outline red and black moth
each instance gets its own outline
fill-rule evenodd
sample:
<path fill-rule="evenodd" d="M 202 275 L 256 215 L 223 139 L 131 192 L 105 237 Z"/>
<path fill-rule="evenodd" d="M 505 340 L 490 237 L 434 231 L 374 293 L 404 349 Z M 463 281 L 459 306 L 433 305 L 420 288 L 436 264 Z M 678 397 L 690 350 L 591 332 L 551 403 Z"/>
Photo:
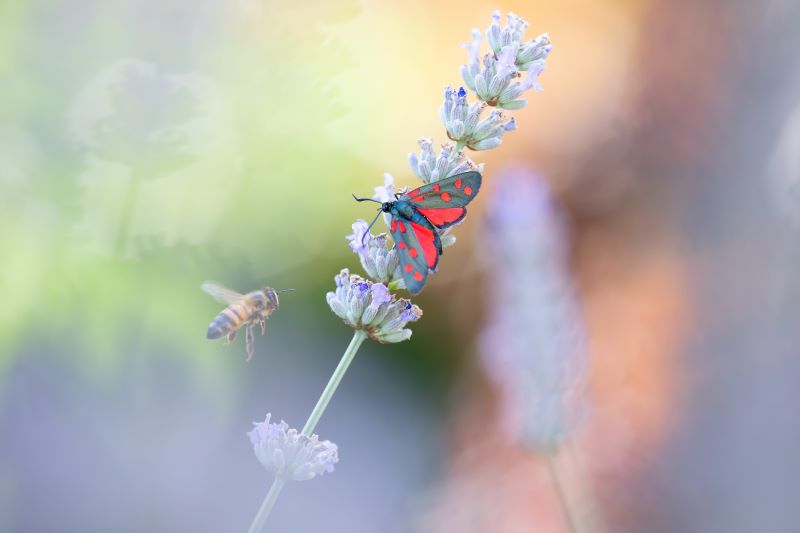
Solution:
<path fill-rule="evenodd" d="M 401 195 L 396 195 L 395 201 L 381 203 L 380 211 L 391 214 L 390 230 L 398 253 L 403 277 L 406 287 L 411 294 L 417 294 L 423 289 L 429 272 L 435 270 L 440 256 L 443 252 L 439 232 L 461 221 L 466 215 L 466 205 L 472 201 L 479 191 L 482 179 L 480 173 L 473 171 L 468 171 L 423 186 Z M 353 197 L 358 201 L 376 201 L 368 198 L 357 198 Z"/>

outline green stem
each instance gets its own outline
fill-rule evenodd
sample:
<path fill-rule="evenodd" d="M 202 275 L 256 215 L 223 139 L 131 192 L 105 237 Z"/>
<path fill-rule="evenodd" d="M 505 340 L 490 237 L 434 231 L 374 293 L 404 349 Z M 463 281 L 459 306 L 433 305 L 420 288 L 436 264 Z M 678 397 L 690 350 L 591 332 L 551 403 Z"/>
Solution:
<path fill-rule="evenodd" d="M 454 161 L 465 145 L 462 141 L 458 141 L 455 146 L 455 147 L 451 152 L 448 158 L 449 163 L 450 162 Z"/>
<path fill-rule="evenodd" d="M 285 483 L 283 479 L 276 477 L 273 482 L 253 521 L 247 533 L 260 533 L 266 520 L 280 493 Z"/>
<path fill-rule="evenodd" d="M 336 389 L 361 345 L 367 337 L 366 331 L 361 330 L 356 330 L 351 341 L 334 372 L 311 413 L 301 433 L 306 436 L 310 436 L 319 421 Z"/>
<path fill-rule="evenodd" d="M 334 372 L 311 413 L 301 433 L 306 436 L 310 436 L 315 428 L 359 348 L 368 335 L 362 330 L 356 330 L 347 348 Z M 257 513 L 247 533 L 260 533 L 267 518 L 285 483 L 282 479 L 276 477 Z"/>
<path fill-rule="evenodd" d="M 605 529 L 598 507 L 585 477 L 585 473 L 578 461 L 571 443 L 567 442 L 556 448 L 543 453 L 566 518 L 573 533 L 604 533 Z"/>
<path fill-rule="evenodd" d="M 586 510 L 587 522 L 590 529 L 593 533 L 605 533 L 607 529 L 596 494 L 588 477 L 579 452 L 573 442 L 569 441 L 564 444 L 564 460 L 571 464 L 571 468 L 575 473 L 574 477 L 576 490 L 580 497 Z"/>
<path fill-rule="evenodd" d="M 549 452 L 545 452 L 545 460 L 558 496 L 563 511 L 569 525 L 569 530 L 573 533 L 586 533 L 581 516 L 581 512 L 577 508 L 577 504 L 574 492 L 571 488 L 563 463 L 559 459 L 557 449 Z"/>

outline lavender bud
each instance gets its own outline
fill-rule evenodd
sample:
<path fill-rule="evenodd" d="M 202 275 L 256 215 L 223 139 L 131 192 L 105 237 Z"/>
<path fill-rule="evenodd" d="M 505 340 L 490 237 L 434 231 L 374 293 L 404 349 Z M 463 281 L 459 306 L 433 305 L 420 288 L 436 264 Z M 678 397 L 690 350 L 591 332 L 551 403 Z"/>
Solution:
<path fill-rule="evenodd" d="M 382 234 L 375 236 L 368 234 L 366 240 L 367 244 L 365 253 L 359 255 L 360 261 L 363 268 L 369 278 L 380 283 L 389 283 L 402 277 L 399 271 L 399 258 L 396 249 L 388 246 L 389 241 L 386 234 Z"/>

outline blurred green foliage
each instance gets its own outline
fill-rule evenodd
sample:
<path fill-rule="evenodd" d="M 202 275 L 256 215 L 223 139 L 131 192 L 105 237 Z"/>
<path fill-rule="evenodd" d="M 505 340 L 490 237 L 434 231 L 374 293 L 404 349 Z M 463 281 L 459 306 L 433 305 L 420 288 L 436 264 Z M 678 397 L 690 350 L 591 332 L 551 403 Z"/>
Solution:
<path fill-rule="evenodd" d="M 153 341 L 193 358 L 212 374 L 220 371 L 219 347 L 203 339 L 206 325 L 221 307 L 198 289 L 203 279 L 212 279 L 243 292 L 264 285 L 298 288 L 288 304 L 304 310 L 297 328 L 309 330 L 328 324 L 340 326 L 324 304 L 324 293 L 341 266 L 358 267 L 343 238 L 354 218 L 366 215 L 349 201 L 349 192 L 369 193 L 384 171 L 342 148 L 343 143 L 325 130 L 353 104 L 336 86 L 352 64 L 345 47 L 327 30 L 359 13 L 355 3 L 303 5 L 287 2 L 224 4 L 189 7 L 90 2 L 79 6 L 44 1 L 5 3 L 0 10 L 0 71 L 4 86 L 0 100 L 0 189 L 0 248 L 3 257 L 0 272 L 0 365 L 8 365 L 34 342 L 44 343 L 51 356 L 65 357 L 90 372 L 112 368 Z M 421 343 L 395 349 L 424 360 Z M 428 375 L 443 360 L 432 367 L 430 360 L 417 370 Z M 426 314 L 431 333 L 437 327 Z"/>

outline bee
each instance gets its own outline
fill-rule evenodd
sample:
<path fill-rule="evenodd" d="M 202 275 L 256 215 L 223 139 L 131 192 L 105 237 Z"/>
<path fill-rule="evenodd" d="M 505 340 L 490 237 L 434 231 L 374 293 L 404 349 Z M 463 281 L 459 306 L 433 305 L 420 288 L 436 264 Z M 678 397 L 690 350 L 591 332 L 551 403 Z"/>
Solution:
<path fill-rule="evenodd" d="M 253 329 L 257 323 L 261 327 L 262 335 L 266 334 L 266 321 L 272 313 L 278 309 L 279 303 L 278 292 L 284 292 L 268 287 L 242 294 L 208 281 L 201 284 L 201 289 L 222 303 L 229 305 L 219 313 L 209 325 L 207 332 L 207 339 L 216 339 L 226 335 L 229 343 L 233 342 L 240 327 L 246 327 L 246 344 L 247 360 L 250 360 L 254 352 L 254 338 Z"/>

